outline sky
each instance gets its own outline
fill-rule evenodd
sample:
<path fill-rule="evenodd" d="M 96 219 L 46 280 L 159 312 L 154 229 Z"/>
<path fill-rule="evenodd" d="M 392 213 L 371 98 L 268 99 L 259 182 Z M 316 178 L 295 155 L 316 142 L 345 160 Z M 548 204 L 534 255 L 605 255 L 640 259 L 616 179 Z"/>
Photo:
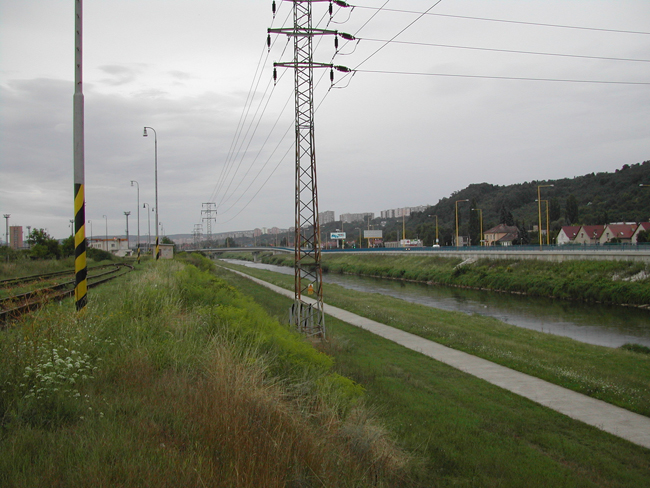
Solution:
<path fill-rule="evenodd" d="M 350 8 L 335 7 L 330 20 L 327 1 L 313 3 L 313 27 L 352 34 L 358 41 L 341 41 L 335 52 L 333 35 L 315 36 L 313 61 L 348 67 L 353 73 L 335 72 L 333 86 L 327 69 L 314 69 L 315 139 L 319 209 L 344 213 L 378 212 L 393 208 L 432 204 L 473 183 L 509 184 L 572 177 L 594 172 L 611 172 L 625 165 L 650 160 L 650 1 L 641 0 L 349 0 Z M 84 3 L 83 71 L 85 110 L 85 182 L 87 235 L 124 235 L 128 210 L 130 235 L 136 235 L 138 209 L 141 235 L 155 231 L 154 194 L 155 141 L 152 132 L 144 139 L 143 126 L 153 127 L 157 134 L 159 217 L 164 234 L 191 234 L 197 223 L 207 227 L 203 204 L 213 202 L 217 211 L 212 233 L 268 227 L 288 228 L 294 223 L 293 71 L 278 67 L 278 82 L 272 83 L 273 63 L 293 60 L 293 47 L 287 35 L 273 34 L 271 50 L 267 48 L 267 28 L 292 27 L 292 2 L 278 0 L 274 19 L 270 0 L 93 0 Z M 73 203 L 74 0 L 0 0 L 0 214 L 10 214 L 9 224 L 45 229 L 57 239 L 70 235 Z"/>

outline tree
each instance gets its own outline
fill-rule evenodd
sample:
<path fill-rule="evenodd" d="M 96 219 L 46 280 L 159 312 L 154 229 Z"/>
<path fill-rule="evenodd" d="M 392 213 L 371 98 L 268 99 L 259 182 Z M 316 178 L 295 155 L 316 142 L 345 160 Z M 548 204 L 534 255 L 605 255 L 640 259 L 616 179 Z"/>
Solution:
<path fill-rule="evenodd" d="M 230 237 L 227 237 L 225 240 L 225 247 L 231 248 L 238 247 L 238 246 L 234 238 Z"/>
<path fill-rule="evenodd" d="M 513 216 L 511 212 L 504 203 L 502 203 L 499 212 L 499 223 L 504 224 L 508 226 L 514 226 L 515 222 Z"/>
<path fill-rule="evenodd" d="M 561 216 L 561 208 L 559 200 L 556 196 L 550 199 L 549 206 L 549 217 L 550 221 L 557 221 Z"/>
<path fill-rule="evenodd" d="M 61 255 L 61 250 L 58 241 L 54 239 L 43 229 L 33 229 L 28 236 L 27 241 L 30 245 L 31 248 L 29 253 L 32 258 L 41 259 L 58 259 Z"/>
<path fill-rule="evenodd" d="M 530 240 L 528 232 L 526 228 L 526 224 L 524 219 L 522 222 L 521 226 L 517 225 L 518 231 L 518 243 L 521 245 L 525 245 L 530 244 Z"/>
<path fill-rule="evenodd" d="M 572 194 L 567 197 L 565 208 L 565 218 L 568 225 L 571 225 L 578 222 L 578 214 L 579 212 L 577 200 L 573 194 Z"/>
<path fill-rule="evenodd" d="M 644 231 L 640 231 L 638 234 L 637 239 L 637 243 L 646 243 L 650 242 L 650 231 L 646 230 Z"/>
<path fill-rule="evenodd" d="M 74 255 L 75 249 L 74 238 L 73 236 L 69 236 L 62 242 L 61 247 L 61 253 L 63 257 L 66 257 Z"/>

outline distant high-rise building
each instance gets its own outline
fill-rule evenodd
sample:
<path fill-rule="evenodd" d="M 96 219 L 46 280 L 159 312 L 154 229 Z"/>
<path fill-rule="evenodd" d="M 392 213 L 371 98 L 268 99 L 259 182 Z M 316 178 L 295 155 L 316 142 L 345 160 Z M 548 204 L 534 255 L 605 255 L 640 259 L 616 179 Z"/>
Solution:
<path fill-rule="evenodd" d="M 321 225 L 330 223 L 335 221 L 335 215 L 334 211 L 325 211 L 321 213 L 319 213 L 319 222 Z"/>
<path fill-rule="evenodd" d="M 22 226 L 9 226 L 10 243 L 10 247 L 14 249 L 21 249 L 23 246 L 23 230 Z"/>
<path fill-rule="evenodd" d="M 395 218 L 410 217 L 411 214 L 415 212 L 422 212 L 426 210 L 429 206 L 425 205 L 413 207 L 407 207 L 392 209 L 381 211 L 381 218 Z"/>
<path fill-rule="evenodd" d="M 354 222 L 365 221 L 369 218 L 374 220 L 374 213 L 368 212 L 366 213 L 348 213 L 340 215 L 340 220 L 344 223 L 350 223 Z"/>

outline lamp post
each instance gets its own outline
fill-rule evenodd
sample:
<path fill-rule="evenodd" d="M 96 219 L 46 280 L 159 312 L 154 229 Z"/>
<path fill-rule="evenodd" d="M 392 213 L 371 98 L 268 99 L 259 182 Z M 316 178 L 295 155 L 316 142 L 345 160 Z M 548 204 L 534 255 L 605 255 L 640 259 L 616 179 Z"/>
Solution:
<path fill-rule="evenodd" d="M 538 228 L 539 240 L 540 250 L 544 249 L 543 248 L 542 234 L 541 230 L 542 226 L 541 207 L 541 201 L 540 190 L 541 188 L 550 187 L 554 187 L 553 183 L 548 185 L 538 185 L 537 189 L 538 199 L 537 198 L 538 204 Z"/>
<path fill-rule="evenodd" d="M 482 209 L 475 208 L 471 210 L 480 212 L 479 213 L 480 227 L 480 246 L 483 246 L 484 239 L 483 234 L 483 224 Z"/>
<path fill-rule="evenodd" d="M 90 225 L 91 232 L 90 247 L 92 247 L 93 235 L 93 233 L 92 220 L 88 220 L 88 222 Z"/>
<path fill-rule="evenodd" d="M 159 256 L 159 232 L 158 228 L 159 218 L 158 192 L 157 177 L 157 132 L 152 127 L 144 126 L 143 136 L 146 137 L 148 136 L 147 129 L 151 129 L 154 133 L 155 149 L 155 209 L 156 235 L 156 239 L 155 260 L 158 260 Z"/>
<path fill-rule="evenodd" d="M 466 199 L 456 200 L 455 204 L 456 234 L 456 241 L 455 243 L 457 248 L 459 247 L 458 243 L 459 237 L 459 231 L 458 226 L 459 228 L 458 208 L 458 203 L 461 202 L 467 202 L 470 200 Z"/>
<path fill-rule="evenodd" d="M 131 212 L 129 211 L 124 211 L 124 215 L 126 216 L 126 234 L 127 246 L 127 250 L 130 249 L 129 233 L 128 222 L 128 218 Z"/>
<path fill-rule="evenodd" d="M 71 237 L 75 236 L 74 235 L 74 220 L 72 219 L 69 220 L 71 231 Z"/>
<path fill-rule="evenodd" d="M 547 200 L 541 200 L 541 203 L 545 203 L 546 207 L 546 237 L 546 244 L 549 245 L 549 230 L 550 232 L 549 225 L 549 201 Z M 541 233 L 541 227 L 540 229 L 540 235 Z"/>
<path fill-rule="evenodd" d="M 105 231 L 105 244 L 106 250 L 108 253 L 108 240 L 107 223 L 107 216 L 103 214 L 103 218 L 105 218 L 105 226 L 106 224 Z"/>
<path fill-rule="evenodd" d="M 10 219 L 10 214 L 3 214 L 4 219 L 5 217 L 6 223 L 6 232 L 5 236 L 6 240 L 6 246 L 9 247 L 9 240 L 8 223 L 9 217 Z"/>
<path fill-rule="evenodd" d="M 147 208 L 148 226 L 148 239 L 147 244 L 148 242 L 147 249 L 147 253 L 151 252 L 150 251 L 151 238 L 150 223 L 150 207 L 148 203 L 143 203 L 143 208 Z"/>
<path fill-rule="evenodd" d="M 134 183 L 137 185 L 137 210 L 138 208 L 137 215 L 137 243 L 136 247 L 138 251 L 138 256 L 139 254 L 140 242 L 140 213 L 139 208 L 140 210 L 139 189 L 139 183 L 135 180 L 131 180 L 130 182 L 132 187 Z"/>

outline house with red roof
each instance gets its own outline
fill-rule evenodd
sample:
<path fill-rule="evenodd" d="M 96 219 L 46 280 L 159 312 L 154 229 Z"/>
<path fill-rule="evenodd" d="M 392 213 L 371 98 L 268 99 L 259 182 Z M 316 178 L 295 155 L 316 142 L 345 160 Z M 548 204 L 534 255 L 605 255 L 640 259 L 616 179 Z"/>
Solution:
<path fill-rule="evenodd" d="M 581 227 L 579 226 L 563 226 L 558 234 L 556 241 L 558 246 L 559 245 L 574 244 L 579 231 Z"/>
<path fill-rule="evenodd" d="M 646 231 L 650 231 L 650 222 L 644 222 L 640 223 L 633 235 L 631 239 L 632 244 L 637 244 L 638 237 L 640 232 Z"/>
<path fill-rule="evenodd" d="M 607 224 L 599 240 L 599 244 L 605 244 L 613 242 L 627 243 L 631 243 L 631 240 L 638 226 L 636 223 L 619 223 L 615 224 Z"/>
<path fill-rule="evenodd" d="M 605 229 L 605 225 L 584 225 L 586 226 L 581 226 L 577 236 L 575 238 L 575 244 L 590 245 L 599 244 L 602 235 Z"/>

